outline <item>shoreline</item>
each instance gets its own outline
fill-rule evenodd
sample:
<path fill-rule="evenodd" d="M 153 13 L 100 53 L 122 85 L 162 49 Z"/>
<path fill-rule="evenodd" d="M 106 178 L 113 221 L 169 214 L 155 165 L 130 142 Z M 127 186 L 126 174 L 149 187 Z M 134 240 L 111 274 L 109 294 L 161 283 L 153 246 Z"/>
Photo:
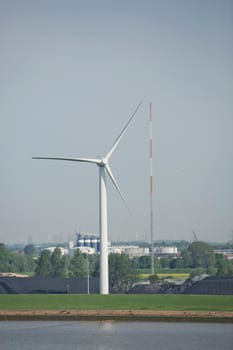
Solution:
<path fill-rule="evenodd" d="M 217 311 L 194 311 L 152 310 L 0 310 L 0 321 L 8 321 L 12 320 L 17 321 L 29 321 L 38 320 L 59 321 L 63 320 L 72 321 L 76 320 L 77 321 L 148 321 L 159 322 L 163 321 L 168 322 L 204 322 L 227 323 L 233 323 L 233 312 Z"/>

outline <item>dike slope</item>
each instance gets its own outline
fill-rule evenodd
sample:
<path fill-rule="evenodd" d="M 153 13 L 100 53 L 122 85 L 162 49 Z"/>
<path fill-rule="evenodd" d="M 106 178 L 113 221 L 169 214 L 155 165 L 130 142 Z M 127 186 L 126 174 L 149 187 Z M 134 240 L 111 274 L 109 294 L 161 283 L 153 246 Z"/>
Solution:
<path fill-rule="evenodd" d="M 100 321 L 110 320 L 117 321 L 165 321 L 188 322 L 222 322 L 233 323 L 233 312 L 213 311 L 177 311 L 145 310 L 0 310 L 0 320 L 77 320 Z"/>

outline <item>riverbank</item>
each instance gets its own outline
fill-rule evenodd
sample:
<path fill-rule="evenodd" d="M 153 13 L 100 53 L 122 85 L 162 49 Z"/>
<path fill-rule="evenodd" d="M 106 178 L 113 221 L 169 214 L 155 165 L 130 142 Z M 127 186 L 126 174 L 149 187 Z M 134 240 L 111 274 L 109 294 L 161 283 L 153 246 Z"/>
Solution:
<path fill-rule="evenodd" d="M 108 320 L 117 321 L 161 321 L 192 322 L 218 322 L 233 323 L 233 312 L 219 311 L 190 311 L 156 310 L 0 310 L 0 320 L 49 320 L 47 321 L 56 320 L 73 320 L 104 321 Z"/>

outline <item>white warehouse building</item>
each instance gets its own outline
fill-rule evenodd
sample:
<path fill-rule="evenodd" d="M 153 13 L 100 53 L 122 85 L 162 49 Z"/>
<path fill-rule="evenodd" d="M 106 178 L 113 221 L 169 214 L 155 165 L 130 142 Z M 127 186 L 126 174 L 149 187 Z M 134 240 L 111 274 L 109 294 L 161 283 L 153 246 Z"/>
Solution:
<path fill-rule="evenodd" d="M 169 246 L 165 247 L 164 246 L 162 247 L 155 247 L 154 250 L 154 254 L 158 256 L 167 256 L 165 255 L 171 256 L 178 255 L 178 252 L 177 247 L 173 246 Z"/>

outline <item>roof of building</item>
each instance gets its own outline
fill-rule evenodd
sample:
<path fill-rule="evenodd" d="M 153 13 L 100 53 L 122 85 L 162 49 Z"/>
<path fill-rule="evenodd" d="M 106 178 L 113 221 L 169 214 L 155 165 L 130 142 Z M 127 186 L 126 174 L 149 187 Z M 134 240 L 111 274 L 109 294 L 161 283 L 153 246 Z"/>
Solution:
<path fill-rule="evenodd" d="M 87 278 L 71 278 L 49 277 L 39 277 L 20 278 L 14 277 L 0 277 L 0 294 L 22 294 L 55 293 L 78 293 L 83 294 L 87 293 Z M 99 280 L 96 278 L 89 278 L 89 289 L 90 293 L 99 293 Z"/>

